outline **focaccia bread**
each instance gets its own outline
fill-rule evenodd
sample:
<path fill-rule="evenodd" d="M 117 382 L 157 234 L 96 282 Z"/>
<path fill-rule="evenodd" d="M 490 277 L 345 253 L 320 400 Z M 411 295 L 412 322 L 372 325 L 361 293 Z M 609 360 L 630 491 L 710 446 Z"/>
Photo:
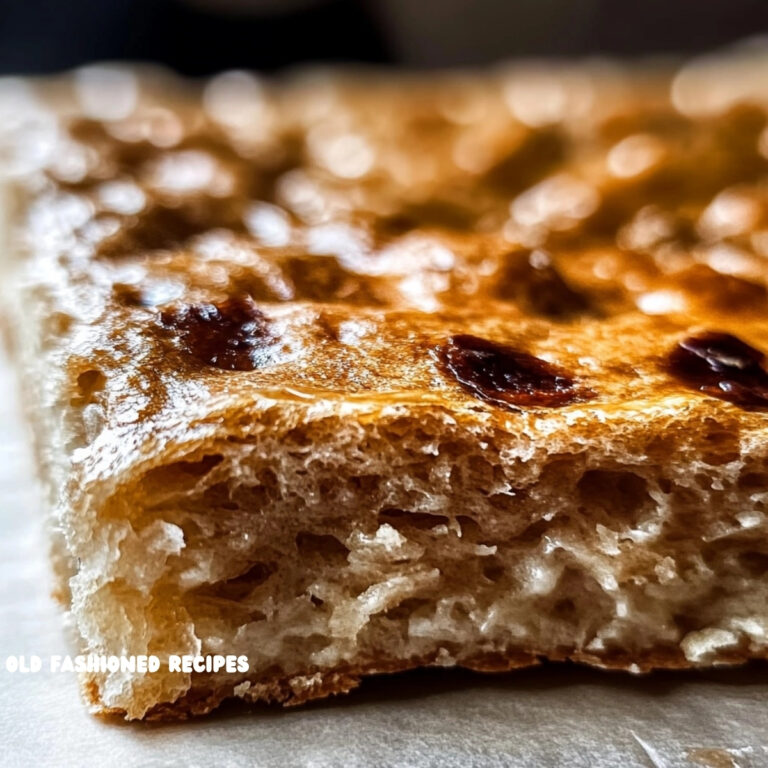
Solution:
<path fill-rule="evenodd" d="M 56 569 L 85 654 L 157 655 L 165 663 L 157 673 L 93 672 L 82 677 L 92 710 L 138 718 L 202 714 L 229 697 L 294 704 L 351 689 L 367 674 L 436 664 L 490 671 L 565 659 L 633 671 L 739 662 L 768 655 L 768 315 L 768 108 L 761 59 L 689 66 L 676 74 L 651 65 L 627 71 L 601 64 L 504 68 L 483 74 L 388 75 L 311 72 L 274 83 L 231 72 L 197 90 L 164 77 L 106 68 L 35 84 L 9 80 L 1 86 L 8 274 L 3 281 L 7 337 L 19 369 L 51 512 Z M 169 672 L 170 655 L 247 655 L 248 672 Z"/>

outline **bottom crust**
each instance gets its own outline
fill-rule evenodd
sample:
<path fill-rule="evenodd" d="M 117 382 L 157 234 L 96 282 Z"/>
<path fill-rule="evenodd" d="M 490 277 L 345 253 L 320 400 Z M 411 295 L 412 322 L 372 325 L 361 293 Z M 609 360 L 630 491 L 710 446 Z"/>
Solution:
<path fill-rule="evenodd" d="M 285 707 L 299 706 L 315 700 L 348 693 L 362 684 L 363 678 L 374 675 L 399 673 L 420 668 L 446 666 L 434 655 L 428 658 L 414 658 L 406 660 L 386 660 L 322 671 L 317 670 L 298 675 L 247 680 L 234 685 L 193 684 L 187 693 L 175 701 L 157 704 L 148 711 L 143 719 L 152 721 L 181 720 L 208 714 L 228 700 L 238 700 L 250 704 L 279 704 Z M 768 653 L 758 656 L 752 653 L 725 652 L 705 665 L 692 664 L 681 651 L 670 648 L 657 648 L 636 656 L 618 653 L 606 657 L 577 651 L 542 655 L 529 651 L 513 649 L 503 653 L 481 654 L 449 667 L 481 673 L 496 674 L 540 665 L 549 662 L 573 662 L 601 669 L 646 674 L 656 670 L 677 670 L 711 668 L 715 666 L 736 666 L 760 659 L 768 659 Z M 99 688 L 94 678 L 83 679 L 83 693 L 93 712 L 99 716 L 125 718 L 127 713 L 121 708 L 104 708 L 99 696 Z"/>

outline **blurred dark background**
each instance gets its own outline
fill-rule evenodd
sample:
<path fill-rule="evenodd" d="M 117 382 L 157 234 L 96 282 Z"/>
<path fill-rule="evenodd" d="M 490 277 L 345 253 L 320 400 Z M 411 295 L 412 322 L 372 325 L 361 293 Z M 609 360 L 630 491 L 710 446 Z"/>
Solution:
<path fill-rule="evenodd" d="M 338 61 L 391 62 L 417 66 L 443 66 L 480 64 L 508 57 L 574 55 L 606 53 L 628 55 L 663 52 L 695 52 L 768 31 L 768 4 L 767 0 L 491 0 L 0 0 L 0 73 L 41 73 L 106 59 L 158 61 L 186 74 L 200 75 L 227 68 L 275 69 L 308 61 Z"/>

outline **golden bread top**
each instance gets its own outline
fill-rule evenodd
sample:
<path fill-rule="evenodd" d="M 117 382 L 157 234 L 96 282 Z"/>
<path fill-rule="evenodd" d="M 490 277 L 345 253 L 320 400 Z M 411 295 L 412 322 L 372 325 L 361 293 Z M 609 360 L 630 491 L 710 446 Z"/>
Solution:
<path fill-rule="evenodd" d="M 311 73 L 276 83 L 244 73 L 224 73 L 200 89 L 119 69 L 83 70 L 56 84 L 6 83 L 2 114 L 14 116 L 5 145 L 21 203 L 13 234 L 27 288 L 44 305 L 41 332 L 68 372 L 75 404 L 99 396 L 112 425 L 156 417 L 193 401 L 210 404 L 235 396 L 242 405 L 265 398 L 363 400 L 381 404 L 416 401 L 497 414 L 642 409 L 650 404 L 712 401 L 715 408 L 749 410 L 760 424 L 768 390 L 761 354 L 768 349 L 768 96 L 755 83 L 766 62 L 756 59 L 744 73 L 732 64 L 678 70 L 649 66 L 626 70 L 603 63 L 503 68 L 487 73 L 414 75 Z"/>

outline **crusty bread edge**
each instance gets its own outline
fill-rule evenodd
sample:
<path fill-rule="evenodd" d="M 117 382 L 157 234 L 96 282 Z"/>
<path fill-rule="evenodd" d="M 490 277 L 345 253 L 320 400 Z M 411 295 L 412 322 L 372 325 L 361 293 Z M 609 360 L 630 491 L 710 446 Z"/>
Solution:
<path fill-rule="evenodd" d="M 296 707 L 314 701 L 348 693 L 361 685 L 364 678 L 375 675 L 389 675 L 430 667 L 445 667 L 436 654 L 402 660 L 390 659 L 359 664 L 342 665 L 322 671 L 313 670 L 303 674 L 249 681 L 215 687 L 195 685 L 194 676 L 191 688 L 176 701 L 157 703 L 141 719 L 147 721 L 178 721 L 206 715 L 226 702 L 239 700 L 246 704 L 281 705 L 285 707 Z M 645 674 L 655 671 L 689 671 L 741 665 L 756 660 L 768 660 L 768 649 L 763 656 L 734 649 L 720 652 L 716 658 L 696 665 L 687 659 L 679 648 L 659 647 L 636 655 L 623 652 L 602 656 L 581 651 L 564 651 L 541 653 L 525 649 L 511 649 L 501 652 L 478 654 L 450 667 L 485 674 L 500 673 L 535 667 L 545 663 L 575 663 L 602 670 Z M 125 709 L 104 707 L 99 695 L 98 683 L 93 675 L 84 675 L 81 679 L 82 694 L 92 714 L 108 719 L 123 720 L 129 718 Z M 251 686 L 238 694 L 234 691 L 245 684 Z"/>

